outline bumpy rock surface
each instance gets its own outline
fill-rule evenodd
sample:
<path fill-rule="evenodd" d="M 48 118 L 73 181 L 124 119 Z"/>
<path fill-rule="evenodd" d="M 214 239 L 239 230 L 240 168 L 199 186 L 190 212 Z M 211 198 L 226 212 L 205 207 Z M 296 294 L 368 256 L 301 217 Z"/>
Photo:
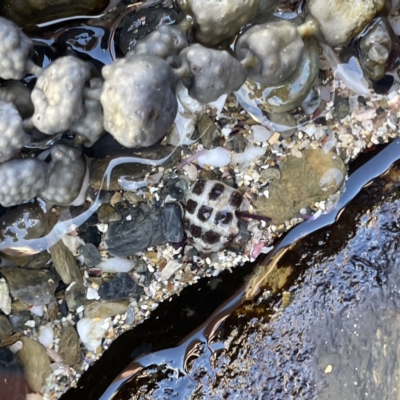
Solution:
<path fill-rule="evenodd" d="M 105 79 L 104 89 L 101 95 L 101 102 L 104 112 L 104 128 L 112 134 L 119 143 L 128 148 L 149 146 L 154 144 L 164 136 L 174 120 L 177 112 L 177 102 L 174 90 L 174 82 L 170 67 L 167 62 L 155 56 L 143 55 L 139 58 L 126 58 L 118 60 L 111 64 L 103 67 L 102 72 Z"/>
<path fill-rule="evenodd" d="M 385 6 L 385 0 L 344 0 L 336 1 L 316 0 L 309 0 L 307 3 L 307 10 L 309 14 L 316 26 L 316 35 L 321 41 L 325 42 L 331 46 L 344 46 L 353 38 L 364 29 L 367 25 Z"/>
<path fill-rule="evenodd" d="M 0 175 L 2 178 L 2 184 L 0 187 L 0 204 L 6 207 L 14 206 L 31 199 L 35 197 L 44 189 L 47 180 L 48 166 L 46 163 L 38 159 L 24 159 L 22 160 L 10 160 L 0 165 Z"/>
<path fill-rule="evenodd" d="M 90 77 L 90 70 L 88 64 L 78 58 L 70 56 L 66 56 L 57 59 L 48 66 L 39 77 L 33 90 L 31 96 L 35 111 L 32 119 L 34 126 L 42 132 L 51 135 L 69 129 L 71 125 L 81 117 L 84 111 L 83 98 L 83 90 Z"/>
<path fill-rule="evenodd" d="M 33 42 L 23 33 L 21 29 L 12 22 L 0 17 L 0 77 L 4 79 L 14 79 L 18 80 L 24 78 L 26 71 L 26 62 L 33 52 Z"/>
<path fill-rule="evenodd" d="M 167 61 L 170 65 L 174 64 L 179 53 L 188 45 L 185 31 L 176 26 L 165 25 L 161 25 L 154 31 L 139 41 L 126 55 L 126 57 L 130 57 L 145 54 L 157 56 Z"/>
<path fill-rule="evenodd" d="M 288 160 L 281 170 L 282 176 L 280 180 L 271 182 L 269 189 L 270 195 L 268 199 L 264 196 L 259 196 L 254 203 L 258 215 L 269 216 L 274 224 L 279 224 L 293 217 L 303 208 L 313 205 L 315 202 L 327 199 L 329 195 L 335 193 L 343 183 L 345 175 L 345 167 L 343 162 L 338 155 L 331 152 L 325 154 L 323 150 L 319 149 L 303 151 L 303 158 L 288 157 Z"/>
<path fill-rule="evenodd" d="M 51 153 L 51 160 L 49 168 L 50 170 L 48 181 L 45 189 L 41 191 L 40 196 L 45 200 L 51 204 L 64 205 L 70 205 L 76 200 L 81 190 L 86 174 L 86 161 L 79 149 L 74 148 L 61 144 L 52 146 Z"/>
<path fill-rule="evenodd" d="M 194 18 L 196 26 L 196 39 L 200 42 L 207 45 L 213 45 L 236 34 L 242 26 L 249 22 L 256 15 L 259 4 L 259 0 L 239 0 L 235 1 L 229 0 L 178 0 L 178 3 L 182 10 Z"/>
<path fill-rule="evenodd" d="M 93 145 L 105 132 L 103 124 L 103 117 L 101 105 L 99 101 L 95 100 L 85 100 L 84 106 L 86 111 L 85 115 L 79 119 L 79 120 L 72 124 L 71 131 L 79 135 L 83 138 L 83 146 L 89 147 Z"/>
<path fill-rule="evenodd" d="M 198 180 L 192 187 L 187 197 L 186 208 L 184 223 L 189 242 L 202 254 L 206 254 L 215 253 L 223 249 L 236 237 L 239 232 L 238 221 L 235 212 L 241 205 L 243 198 L 240 192 L 218 181 L 212 181 Z"/>
<path fill-rule="evenodd" d="M 244 33 L 238 40 L 235 49 L 236 54 L 239 60 L 243 60 L 248 72 L 250 78 L 262 84 L 277 84 L 284 81 L 290 77 L 297 68 L 304 50 L 304 44 L 294 24 L 288 21 L 278 21 L 253 26 Z M 264 45 L 268 42 L 268 46 Z"/>
<path fill-rule="evenodd" d="M 188 88 L 190 96 L 202 103 L 208 103 L 216 100 L 223 94 L 235 91 L 243 84 L 247 77 L 247 73 L 244 67 L 233 57 L 226 51 L 220 51 L 206 48 L 197 44 L 183 50 L 180 55 L 180 60 L 182 67 L 190 73 L 185 72 L 183 81 L 184 85 Z"/>
<path fill-rule="evenodd" d="M 4 162 L 10 159 L 25 145 L 31 141 L 31 137 L 25 133 L 22 124 L 22 120 L 15 106 L 11 103 L 0 101 L 0 163 Z"/>

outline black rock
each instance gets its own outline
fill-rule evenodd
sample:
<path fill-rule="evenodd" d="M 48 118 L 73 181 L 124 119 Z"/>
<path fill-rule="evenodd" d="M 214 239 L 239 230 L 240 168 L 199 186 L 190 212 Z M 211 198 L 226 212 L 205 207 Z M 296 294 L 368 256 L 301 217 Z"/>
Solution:
<path fill-rule="evenodd" d="M 23 369 L 17 358 L 12 351 L 5 347 L 0 347 L 0 396 L 2 399 L 19 400 L 26 400 L 27 388 Z"/>
<path fill-rule="evenodd" d="M 81 246 L 78 250 L 78 251 L 80 255 L 84 256 L 85 260 L 85 264 L 88 266 L 94 266 L 98 265 L 101 261 L 101 258 L 98 249 L 91 243 Z"/>
<path fill-rule="evenodd" d="M 188 184 L 186 180 L 182 178 L 176 178 L 174 179 L 164 180 L 164 187 L 166 192 L 176 199 L 181 201 L 186 195 L 189 190 L 189 188 Z"/>
<path fill-rule="evenodd" d="M 104 237 L 104 241 L 109 253 L 115 256 L 126 257 L 134 254 L 147 248 L 169 242 L 178 242 L 183 240 L 184 235 L 182 223 L 182 215 L 179 205 L 175 204 L 168 204 L 162 209 L 155 207 L 151 208 L 145 205 L 129 208 L 129 213 L 119 210 L 123 218 L 121 221 L 109 224 L 109 228 Z M 129 219 L 125 218 L 128 213 Z"/>
<path fill-rule="evenodd" d="M 162 227 L 165 239 L 167 242 L 174 243 L 181 242 L 184 238 L 184 231 L 182 221 L 182 211 L 181 207 L 177 204 L 171 203 L 166 203 L 161 212 Z"/>
<path fill-rule="evenodd" d="M 94 214 L 83 224 L 78 228 L 79 236 L 87 243 L 91 243 L 95 246 L 98 247 L 101 241 L 101 234 L 98 230 L 96 224 L 99 222 L 96 214 Z"/>
<path fill-rule="evenodd" d="M 134 282 L 128 273 L 121 273 L 115 278 L 102 284 L 98 291 L 100 298 L 110 301 L 115 300 L 119 300 L 131 298 L 139 299 L 140 295 L 144 292 L 142 288 Z"/>
<path fill-rule="evenodd" d="M 348 103 L 348 100 L 340 96 L 337 96 L 335 101 L 333 114 L 333 118 L 335 122 L 339 122 L 348 115 L 350 111 L 350 107 Z"/>

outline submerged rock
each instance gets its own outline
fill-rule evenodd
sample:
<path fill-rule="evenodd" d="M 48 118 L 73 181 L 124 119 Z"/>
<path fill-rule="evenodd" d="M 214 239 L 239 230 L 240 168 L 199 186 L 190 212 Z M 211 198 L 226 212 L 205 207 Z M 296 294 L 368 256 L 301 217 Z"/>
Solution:
<path fill-rule="evenodd" d="M 293 217 L 303 208 L 309 207 L 318 201 L 326 200 L 328 196 L 336 192 L 341 186 L 344 181 L 346 170 L 343 162 L 338 155 L 331 152 L 325 154 L 323 150 L 319 149 L 302 151 L 303 158 L 289 156 L 287 163 L 281 168 L 282 178 L 278 181 L 272 181 L 269 186 L 269 196 L 268 200 L 265 196 L 259 196 L 253 203 L 256 208 L 259 215 L 267 216 L 271 218 L 274 224 L 279 224 Z"/>
<path fill-rule="evenodd" d="M 319 49 L 315 38 L 309 38 L 304 41 L 305 45 L 304 51 L 295 71 L 287 80 L 281 83 L 265 84 L 260 84 L 249 78 L 235 94 L 243 108 L 251 114 L 259 115 L 260 109 L 269 113 L 281 113 L 293 110 L 302 103 L 309 93 L 318 75 L 319 69 Z"/>

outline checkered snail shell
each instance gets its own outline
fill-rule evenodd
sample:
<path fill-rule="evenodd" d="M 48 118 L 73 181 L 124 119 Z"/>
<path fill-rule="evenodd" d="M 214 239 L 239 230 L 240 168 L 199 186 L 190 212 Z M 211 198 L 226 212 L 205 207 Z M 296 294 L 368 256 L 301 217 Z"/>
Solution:
<path fill-rule="evenodd" d="M 238 220 L 234 212 L 241 206 L 243 198 L 242 194 L 238 191 L 218 181 L 197 180 L 193 185 L 187 196 L 186 208 L 184 220 L 184 225 L 188 240 L 199 252 L 202 256 L 218 252 L 225 248 L 239 233 Z"/>

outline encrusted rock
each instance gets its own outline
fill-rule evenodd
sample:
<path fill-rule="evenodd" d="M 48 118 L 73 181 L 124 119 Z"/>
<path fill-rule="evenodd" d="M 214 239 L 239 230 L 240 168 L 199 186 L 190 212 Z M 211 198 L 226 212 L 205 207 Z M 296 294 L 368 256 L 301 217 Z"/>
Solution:
<path fill-rule="evenodd" d="M 242 0 L 238 1 L 226 0 L 178 0 L 178 4 L 185 12 L 193 17 L 196 25 L 196 40 L 207 45 L 214 45 L 234 35 L 247 23 L 256 15 L 258 9 L 259 1 L 255 0 Z"/>
<path fill-rule="evenodd" d="M 155 56 L 141 55 L 140 57 L 119 59 L 111 64 L 103 67 L 102 72 L 105 79 L 103 91 L 100 98 L 104 113 L 104 127 L 119 143 L 128 148 L 137 147 L 145 147 L 153 145 L 165 135 L 175 119 L 178 106 L 174 90 L 174 81 L 171 70 L 167 62 Z"/>
<path fill-rule="evenodd" d="M 345 177 L 346 170 L 343 162 L 339 156 L 331 152 L 326 153 L 321 149 L 303 151 L 301 158 L 289 156 L 287 162 L 281 169 L 282 176 L 280 180 L 271 181 L 269 188 L 269 196 L 268 200 L 264 195 L 259 195 L 257 199 L 253 203 L 256 209 L 257 214 L 270 217 L 273 224 L 279 224 L 293 217 L 303 208 L 309 207 L 316 202 L 325 200 L 339 189 L 343 182 Z"/>

